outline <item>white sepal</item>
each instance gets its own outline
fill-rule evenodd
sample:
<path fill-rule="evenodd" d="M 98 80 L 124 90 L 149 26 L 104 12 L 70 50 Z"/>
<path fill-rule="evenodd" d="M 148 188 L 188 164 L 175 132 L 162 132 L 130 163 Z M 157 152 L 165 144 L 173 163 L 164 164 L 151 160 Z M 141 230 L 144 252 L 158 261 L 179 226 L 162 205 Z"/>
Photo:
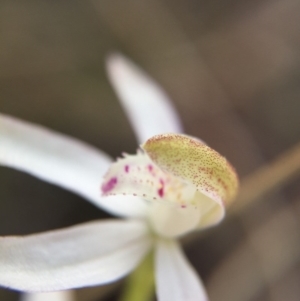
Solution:
<path fill-rule="evenodd" d="M 107 60 L 107 69 L 109 78 L 116 92 L 137 136 L 139 143 L 141 143 L 155 135 L 167 132 L 182 132 L 182 126 L 178 115 L 169 98 L 159 85 L 137 66 L 132 62 L 120 54 L 111 54 Z"/>
<path fill-rule="evenodd" d="M 159 239 L 156 246 L 155 261 L 156 284 L 158 300 L 161 301 L 208 301 L 208 298 L 202 283 L 195 271 L 186 259 L 177 243 L 173 240 Z"/>
<path fill-rule="evenodd" d="M 149 249 L 151 242 L 146 225 L 141 221 L 136 220 L 126 221 L 110 221 L 101 222 L 92 222 L 60 230 L 21 237 L 8 237 L 0 238 L 0 285 L 6 287 L 29 292 L 62 290 L 108 283 L 116 280 L 124 276 L 134 269 Z"/>
<path fill-rule="evenodd" d="M 28 173 L 45 181 L 52 183 L 69 190 L 82 196 L 98 206 L 108 211 L 113 214 L 121 216 L 138 216 L 143 215 L 134 205 L 136 201 L 123 202 L 119 207 L 119 199 L 112 199 L 111 203 L 107 198 L 102 198 L 100 189 L 103 175 L 110 166 L 111 160 L 106 154 L 85 143 L 73 138 L 55 132 L 38 125 L 32 124 L 0 113 L 0 165 L 8 166 Z"/>

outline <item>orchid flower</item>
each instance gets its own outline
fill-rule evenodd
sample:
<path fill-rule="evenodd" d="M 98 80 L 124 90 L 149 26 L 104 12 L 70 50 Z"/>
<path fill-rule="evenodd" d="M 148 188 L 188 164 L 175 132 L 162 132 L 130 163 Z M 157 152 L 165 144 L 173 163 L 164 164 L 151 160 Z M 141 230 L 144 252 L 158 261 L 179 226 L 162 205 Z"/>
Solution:
<path fill-rule="evenodd" d="M 24 171 L 43 180 L 60 186 L 80 195 L 97 206 L 124 219 L 113 219 L 105 221 L 95 221 L 59 230 L 19 237 L 0 237 L 0 285 L 17 290 L 31 292 L 52 291 L 104 284 L 115 281 L 131 272 L 151 249 L 155 250 L 155 272 L 157 296 L 159 301 L 200 301 L 209 300 L 199 277 L 184 256 L 176 239 L 192 231 L 215 225 L 224 218 L 226 206 L 233 200 L 237 192 L 238 180 L 234 170 L 225 158 L 199 140 L 182 134 L 182 128 L 178 117 L 167 96 L 147 75 L 131 62 L 119 55 L 113 55 L 108 60 L 107 66 L 109 77 L 133 126 L 138 140 L 142 145 L 135 155 L 126 154 L 115 162 L 102 152 L 80 141 L 12 117 L 0 115 L 0 164 Z"/>

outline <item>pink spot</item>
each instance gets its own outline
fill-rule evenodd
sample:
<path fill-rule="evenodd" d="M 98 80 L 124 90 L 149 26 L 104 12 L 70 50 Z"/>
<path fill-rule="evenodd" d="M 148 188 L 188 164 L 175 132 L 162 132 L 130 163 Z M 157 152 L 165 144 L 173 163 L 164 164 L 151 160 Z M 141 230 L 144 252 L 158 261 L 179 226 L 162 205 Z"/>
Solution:
<path fill-rule="evenodd" d="M 103 184 L 101 188 L 103 193 L 105 194 L 114 189 L 115 185 L 116 185 L 118 180 L 117 179 L 116 177 L 112 177 L 108 182 L 104 183 Z"/>
<path fill-rule="evenodd" d="M 186 205 L 181 205 L 181 208 L 186 208 Z"/>
<path fill-rule="evenodd" d="M 162 186 L 159 190 L 158 188 L 158 195 L 162 198 L 164 195 L 164 189 Z"/>
<path fill-rule="evenodd" d="M 159 181 L 161 185 L 161 189 L 160 187 L 157 192 L 158 192 L 158 195 L 162 198 L 164 195 L 164 181 L 165 180 L 161 179 Z"/>
<path fill-rule="evenodd" d="M 124 169 L 126 173 L 129 173 L 129 166 L 127 165 L 125 165 Z"/>
<path fill-rule="evenodd" d="M 153 171 L 153 166 L 152 165 L 148 165 L 148 169 L 150 173 L 151 172 Z"/>

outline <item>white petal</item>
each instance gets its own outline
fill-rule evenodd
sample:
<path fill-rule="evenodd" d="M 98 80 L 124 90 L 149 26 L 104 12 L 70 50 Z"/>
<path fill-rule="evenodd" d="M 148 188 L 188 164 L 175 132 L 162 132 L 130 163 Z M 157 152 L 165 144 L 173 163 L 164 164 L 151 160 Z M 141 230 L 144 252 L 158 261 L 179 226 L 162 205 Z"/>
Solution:
<path fill-rule="evenodd" d="M 155 264 L 157 295 L 159 301 L 207 301 L 208 299 L 204 288 L 201 282 L 193 268 L 187 261 L 180 248 L 175 241 L 169 240 L 159 240 L 157 244 L 155 259 Z"/>
<path fill-rule="evenodd" d="M 102 222 L 93 222 L 51 232 L 21 237 L 5 237 L 0 239 L 0 285 L 18 290 L 34 292 L 62 290 L 73 288 L 103 284 L 114 281 L 124 276 L 134 269 L 152 245 L 147 226 L 141 221 L 112 221 Z"/>
<path fill-rule="evenodd" d="M 162 186 L 161 181 L 165 181 L 165 174 L 155 166 L 148 156 L 138 151 L 137 155 L 125 155 L 125 157 L 119 159 L 111 165 L 108 171 L 105 175 L 101 188 L 103 195 L 132 195 L 144 198 L 144 199 L 149 200 L 164 199 L 162 195 L 159 195 L 159 190 Z"/>
<path fill-rule="evenodd" d="M 198 229 L 201 229 L 209 227 L 216 225 L 220 222 L 222 221 L 225 216 L 225 207 L 223 206 L 219 206 L 219 203 L 214 202 L 211 198 L 199 192 L 197 192 L 195 196 L 195 200 L 199 201 L 198 202 L 201 215 L 200 221 L 198 225 Z"/>
<path fill-rule="evenodd" d="M 74 192 L 84 197 L 95 204 L 114 214 L 125 216 L 136 216 L 136 212 L 131 213 L 131 209 L 135 207 L 125 203 L 123 207 L 119 207 L 115 202 L 109 202 L 109 200 L 101 197 L 101 193 L 100 188 L 103 176 L 110 165 L 111 159 L 102 152 L 87 144 L 70 137 L 51 131 L 43 127 L 32 124 L 7 116 L 0 114 L 0 164 L 21 170 L 48 182 L 55 184 Z"/>
<path fill-rule="evenodd" d="M 137 218 L 142 218 L 146 216 L 147 214 L 147 210 L 148 210 L 146 202 L 142 199 L 138 197 L 134 196 L 114 195 L 113 196 L 109 196 L 103 197 L 103 200 L 105 200 L 105 209 L 116 215 L 121 216 Z"/>
<path fill-rule="evenodd" d="M 21 297 L 20 301 L 74 301 L 75 299 L 75 297 L 72 291 L 57 291 L 57 292 L 37 293 L 31 293 L 23 294 Z"/>
<path fill-rule="evenodd" d="M 112 164 L 104 177 L 103 183 L 101 188 L 103 195 L 132 195 L 140 197 L 148 201 L 167 203 L 180 206 L 186 206 L 186 200 L 193 197 L 195 195 L 196 189 L 189 189 L 190 187 L 181 181 L 165 173 L 154 164 L 146 154 L 139 152 L 135 155 L 125 155 L 124 158 L 120 158 Z"/>
<path fill-rule="evenodd" d="M 145 73 L 130 61 L 121 55 L 117 54 L 112 54 L 107 61 L 107 67 L 109 78 L 131 122 L 133 128 L 140 143 L 141 143 L 148 139 L 154 135 L 169 132 L 173 132 L 177 133 L 182 132 L 182 127 L 178 115 L 165 92 Z"/>
<path fill-rule="evenodd" d="M 149 216 L 150 224 L 154 231 L 160 235 L 166 237 L 173 237 L 180 236 L 197 228 L 200 218 L 201 213 L 198 207 L 190 206 L 183 207 L 177 206 L 167 206 L 166 204 L 158 203 L 154 203 L 150 208 L 149 212 Z"/>

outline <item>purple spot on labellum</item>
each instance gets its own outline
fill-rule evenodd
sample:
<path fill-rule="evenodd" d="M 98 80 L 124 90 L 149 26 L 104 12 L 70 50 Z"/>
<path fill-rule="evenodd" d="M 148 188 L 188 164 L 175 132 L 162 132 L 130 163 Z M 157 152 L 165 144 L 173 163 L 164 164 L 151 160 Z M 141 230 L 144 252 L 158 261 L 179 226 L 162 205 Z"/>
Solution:
<path fill-rule="evenodd" d="M 129 173 L 129 166 L 127 165 L 125 165 L 124 169 L 126 173 Z"/>
<path fill-rule="evenodd" d="M 164 189 L 162 186 L 159 190 L 158 188 L 158 195 L 162 198 L 164 195 Z"/>
<path fill-rule="evenodd" d="M 164 180 L 163 179 L 159 179 L 160 185 L 161 183 L 161 188 L 159 188 L 157 192 L 158 192 L 158 194 L 161 198 L 164 197 Z"/>
<path fill-rule="evenodd" d="M 148 165 L 148 170 L 151 172 L 153 170 L 153 166 L 152 165 Z"/>
<path fill-rule="evenodd" d="M 103 184 L 101 188 L 103 193 L 105 194 L 112 190 L 114 188 L 118 181 L 116 177 L 112 177 L 110 180 L 104 183 Z"/>

